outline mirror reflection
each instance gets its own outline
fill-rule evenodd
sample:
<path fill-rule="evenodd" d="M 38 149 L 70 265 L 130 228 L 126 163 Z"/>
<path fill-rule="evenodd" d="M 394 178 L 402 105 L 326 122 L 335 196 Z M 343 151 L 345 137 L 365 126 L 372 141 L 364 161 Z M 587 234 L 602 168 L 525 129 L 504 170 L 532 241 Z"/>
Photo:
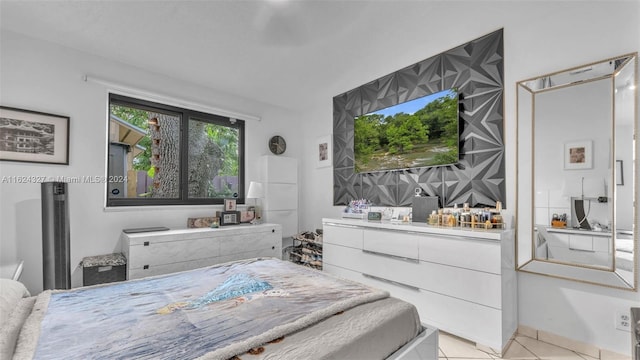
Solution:
<path fill-rule="evenodd" d="M 519 168 L 524 163 L 531 164 L 531 207 L 523 213 L 531 215 L 519 220 L 518 229 L 530 229 L 533 236 L 526 240 L 519 236 L 518 255 L 520 270 L 629 289 L 636 287 L 636 270 L 637 246 L 634 234 L 634 189 L 633 168 L 635 145 L 633 138 L 635 113 L 637 54 L 630 54 L 619 57 L 523 81 L 518 83 L 518 101 L 519 145 L 531 148 L 531 158 L 519 157 Z"/>

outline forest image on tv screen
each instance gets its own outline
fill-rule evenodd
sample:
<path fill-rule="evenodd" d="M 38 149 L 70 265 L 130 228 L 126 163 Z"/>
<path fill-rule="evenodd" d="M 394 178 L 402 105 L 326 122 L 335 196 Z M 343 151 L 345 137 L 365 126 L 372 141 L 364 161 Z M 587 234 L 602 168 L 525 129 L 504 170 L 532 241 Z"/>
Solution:
<path fill-rule="evenodd" d="M 456 89 L 449 89 L 360 116 L 354 119 L 355 140 L 354 138 L 355 172 L 359 173 L 440 165 L 455 164 L 459 159 L 458 118 L 458 93 Z"/>

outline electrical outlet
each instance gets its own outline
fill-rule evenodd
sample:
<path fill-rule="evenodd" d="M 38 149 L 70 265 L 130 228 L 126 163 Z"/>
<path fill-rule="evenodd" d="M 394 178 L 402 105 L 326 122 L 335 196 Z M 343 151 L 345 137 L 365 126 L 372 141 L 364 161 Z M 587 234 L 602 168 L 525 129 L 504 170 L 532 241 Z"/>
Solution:
<path fill-rule="evenodd" d="M 630 332 L 630 324 L 631 320 L 630 318 L 630 314 L 626 312 L 622 312 L 618 311 L 616 314 L 615 319 L 616 329 L 625 331 Z"/>

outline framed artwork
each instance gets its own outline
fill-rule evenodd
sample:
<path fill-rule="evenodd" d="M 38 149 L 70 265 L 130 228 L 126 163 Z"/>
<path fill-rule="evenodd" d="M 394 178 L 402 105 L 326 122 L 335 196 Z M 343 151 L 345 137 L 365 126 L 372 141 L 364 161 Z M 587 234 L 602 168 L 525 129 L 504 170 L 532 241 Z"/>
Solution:
<path fill-rule="evenodd" d="M 0 106 L 0 160 L 10 161 L 69 165 L 69 117 L 8 107 Z"/>
<path fill-rule="evenodd" d="M 225 199 L 224 202 L 224 211 L 236 211 L 236 199 Z"/>
<path fill-rule="evenodd" d="M 591 169 L 593 166 L 593 162 L 592 143 L 589 139 L 588 141 L 582 141 L 565 143 L 564 148 L 564 170 L 585 169 Z"/>
<path fill-rule="evenodd" d="M 623 163 L 623 160 L 616 160 L 615 176 L 616 178 L 616 185 L 624 185 Z"/>
<path fill-rule="evenodd" d="M 317 168 L 321 168 L 331 166 L 332 162 L 331 135 L 326 135 L 318 138 L 316 142 L 316 148 L 314 153 L 316 158 L 316 162 Z"/>

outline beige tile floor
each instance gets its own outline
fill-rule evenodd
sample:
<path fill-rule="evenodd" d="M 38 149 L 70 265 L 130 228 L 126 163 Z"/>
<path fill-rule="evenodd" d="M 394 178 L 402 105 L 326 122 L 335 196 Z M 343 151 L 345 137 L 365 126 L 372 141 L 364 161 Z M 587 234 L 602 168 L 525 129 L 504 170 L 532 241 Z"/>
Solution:
<path fill-rule="evenodd" d="M 495 354 L 484 352 L 477 349 L 473 343 L 458 337 L 440 331 L 439 336 L 439 359 L 454 360 L 498 359 L 521 360 L 597 360 L 595 358 L 525 336 L 517 335 L 505 354 L 501 357 Z M 609 360 L 630 360 L 630 357 L 620 356 L 608 357 Z"/>

